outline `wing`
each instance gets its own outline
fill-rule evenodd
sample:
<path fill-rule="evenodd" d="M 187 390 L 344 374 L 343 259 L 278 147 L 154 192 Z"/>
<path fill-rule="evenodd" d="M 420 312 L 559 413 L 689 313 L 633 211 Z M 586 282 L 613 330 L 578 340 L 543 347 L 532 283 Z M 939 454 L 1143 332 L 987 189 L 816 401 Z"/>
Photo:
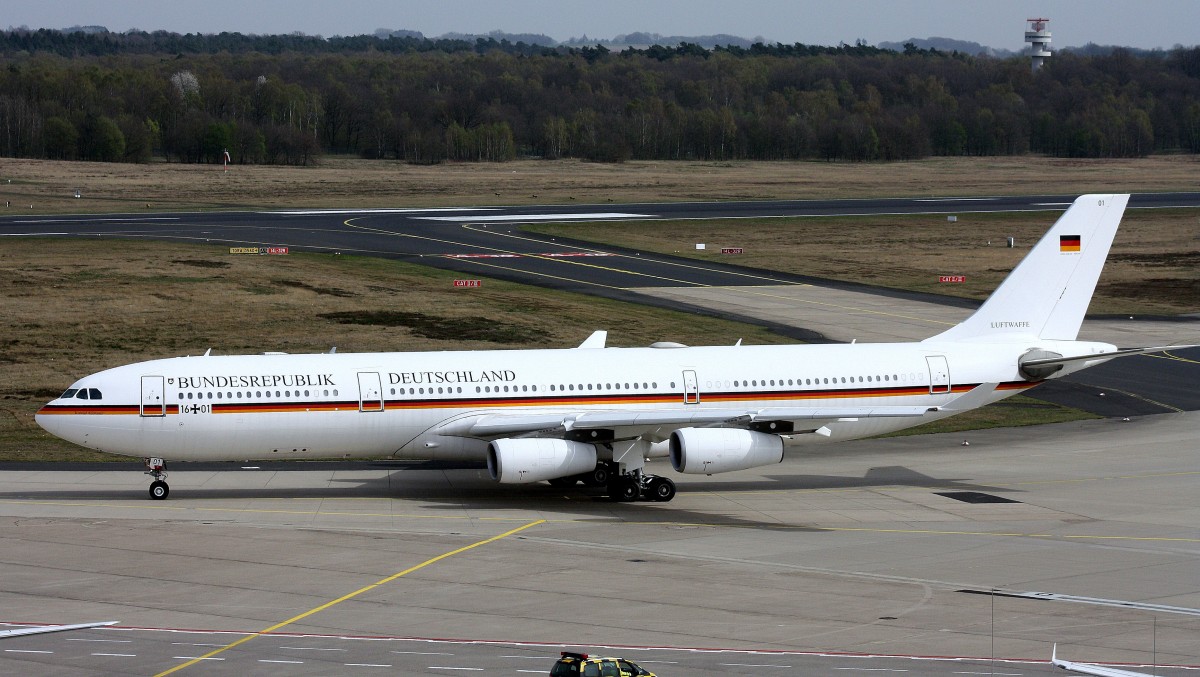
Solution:
<path fill-rule="evenodd" d="M 576 411 L 552 411 L 509 415 L 488 413 L 469 415 L 447 422 L 434 430 L 441 435 L 487 439 L 516 436 L 547 437 L 568 437 L 605 439 L 645 436 L 665 439 L 672 430 L 684 427 L 733 427 L 785 434 L 819 432 L 824 425 L 840 420 L 885 417 L 920 417 L 938 409 L 928 407 L 879 406 L 875 407 L 832 407 L 822 408 L 778 407 L 754 409 L 602 410 Z M 599 431 L 606 431 L 605 435 L 588 435 Z"/>
<path fill-rule="evenodd" d="M 443 423 L 432 431 L 441 435 L 482 439 L 496 439 L 504 437 L 555 437 L 571 439 L 605 441 L 643 436 L 653 440 L 666 439 L 673 430 L 686 427 L 728 427 L 782 434 L 830 434 L 825 425 L 839 421 L 873 418 L 922 417 L 938 411 L 964 411 L 986 404 L 997 383 L 980 385 L 945 405 L 939 407 L 917 406 L 882 406 L 770 407 L 751 409 L 686 407 L 648 410 L 614 409 L 528 411 L 517 414 L 478 413 L 465 415 Z"/>
<path fill-rule="evenodd" d="M 12 637 L 31 635 L 73 630 L 115 625 L 119 621 L 106 621 L 104 622 L 97 622 L 66 625 L 57 625 L 29 627 L 11 630 L 0 631 L 0 639 Z"/>

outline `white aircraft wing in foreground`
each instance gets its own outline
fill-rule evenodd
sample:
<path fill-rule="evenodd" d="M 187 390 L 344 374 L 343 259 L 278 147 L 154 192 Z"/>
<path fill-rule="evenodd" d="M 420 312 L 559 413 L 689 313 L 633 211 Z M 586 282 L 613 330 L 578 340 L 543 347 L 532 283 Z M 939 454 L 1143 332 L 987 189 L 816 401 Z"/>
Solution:
<path fill-rule="evenodd" d="M 119 621 L 106 621 L 104 622 L 96 622 L 65 625 L 55 625 L 28 627 L 10 630 L 4 630 L 0 631 L 0 639 L 23 636 L 83 629 L 116 625 Z"/>
<path fill-rule="evenodd" d="M 1057 658 L 1055 644 L 1052 654 L 1051 664 L 1068 671 L 1099 677 L 1155 677 L 1150 673 L 1146 673 L 1090 664 L 1073 662 Z"/>

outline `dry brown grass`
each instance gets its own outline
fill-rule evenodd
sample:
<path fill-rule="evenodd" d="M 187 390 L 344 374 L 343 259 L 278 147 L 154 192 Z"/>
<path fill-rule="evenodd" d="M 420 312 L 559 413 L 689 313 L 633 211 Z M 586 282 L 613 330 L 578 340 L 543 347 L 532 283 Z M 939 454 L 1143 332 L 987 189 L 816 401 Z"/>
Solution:
<path fill-rule="evenodd" d="M 80 213 L 161 210 L 315 207 L 343 208 L 587 202 L 604 203 L 789 198 L 842 198 L 896 196 L 943 196 L 1195 190 L 1200 169 L 1200 157 L 1164 156 L 1129 160 L 1060 160 L 1037 157 L 939 158 L 899 163 L 757 162 L 629 162 L 621 164 L 528 160 L 505 163 L 472 163 L 417 166 L 388 161 L 328 158 L 313 167 L 238 166 L 223 174 L 219 166 L 154 163 L 140 165 L 0 159 L 0 204 L 13 203 L 3 213 Z"/>
<path fill-rule="evenodd" d="M 1055 212 L 1032 214 L 963 214 L 952 224 L 943 216 L 899 216 L 673 222 L 629 222 L 586 224 L 548 224 L 535 226 L 539 232 L 703 259 L 831 279 L 979 299 L 985 299 L 1059 215 Z M 1131 210 L 1126 213 L 1091 307 L 1091 313 L 1150 314 L 1182 314 L 1200 312 L 1200 213 L 1196 210 Z M 966 275 L 966 283 L 939 283 L 939 275 Z M 742 247 L 743 255 L 720 255 L 721 247 Z M 1015 248 L 1005 247 L 1008 236 L 1015 237 Z M 696 251 L 695 243 L 705 243 L 706 250 Z"/>

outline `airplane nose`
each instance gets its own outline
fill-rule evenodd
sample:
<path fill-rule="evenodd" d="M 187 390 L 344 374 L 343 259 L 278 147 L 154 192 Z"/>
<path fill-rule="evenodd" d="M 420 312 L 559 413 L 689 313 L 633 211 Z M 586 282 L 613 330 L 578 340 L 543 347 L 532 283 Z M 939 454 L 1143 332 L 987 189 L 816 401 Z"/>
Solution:
<path fill-rule="evenodd" d="M 44 407 L 36 413 L 34 417 L 36 423 L 44 430 L 54 435 L 58 436 L 56 420 L 61 417 L 46 413 L 48 408 Z"/>
<path fill-rule="evenodd" d="M 44 430 L 61 439 L 77 443 L 71 432 L 70 417 L 62 414 L 50 412 L 49 404 L 37 412 L 34 417 L 36 423 Z"/>

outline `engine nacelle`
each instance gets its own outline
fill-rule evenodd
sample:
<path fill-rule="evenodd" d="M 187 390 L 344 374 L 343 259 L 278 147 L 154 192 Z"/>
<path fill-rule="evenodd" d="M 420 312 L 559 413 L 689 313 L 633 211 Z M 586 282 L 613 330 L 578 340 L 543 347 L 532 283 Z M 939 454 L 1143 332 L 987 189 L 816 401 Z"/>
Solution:
<path fill-rule="evenodd" d="M 672 432 L 669 442 L 671 463 L 676 471 L 687 474 L 712 474 L 746 469 L 781 462 L 783 457 L 783 440 L 777 435 L 740 429 L 724 428 L 684 428 Z"/>
<path fill-rule="evenodd" d="M 598 463 L 595 445 L 557 439 L 531 438 L 527 439 L 500 439 L 489 443 L 487 453 L 487 463 L 490 476 L 501 483 L 522 484 L 558 478 L 593 471 Z"/>

